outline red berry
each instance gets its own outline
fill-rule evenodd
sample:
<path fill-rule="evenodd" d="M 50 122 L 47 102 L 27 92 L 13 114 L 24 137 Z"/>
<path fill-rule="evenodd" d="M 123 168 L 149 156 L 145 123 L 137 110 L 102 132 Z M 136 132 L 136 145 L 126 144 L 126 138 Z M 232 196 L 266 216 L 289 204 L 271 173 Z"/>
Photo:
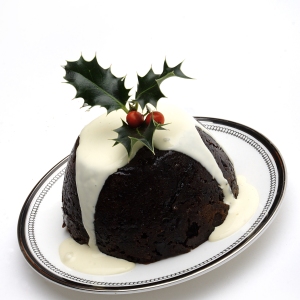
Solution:
<path fill-rule="evenodd" d="M 144 120 L 144 118 L 142 114 L 137 111 L 131 111 L 127 114 L 126 119 L 126 120 L 129 126 L 135 128 L 141 126 Z"/>
<path fill-rule="evenodd" d="M 164 124 L 164 115 L 161 113 L 157 111 L 156 111 L 149 113 L 146 118 L 145 121 L 145 122 L 148 126 L 149 122 L 150 124 L 151 116 L 153 116 L 154 121 L 161 124 Z"/>

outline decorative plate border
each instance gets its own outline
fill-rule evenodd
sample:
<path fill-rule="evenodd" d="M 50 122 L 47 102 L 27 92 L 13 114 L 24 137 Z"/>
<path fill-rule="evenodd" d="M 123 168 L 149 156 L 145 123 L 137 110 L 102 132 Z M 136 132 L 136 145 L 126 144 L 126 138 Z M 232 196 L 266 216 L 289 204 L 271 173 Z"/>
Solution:
<path fill-rule="evenodd" d="M 209 122 L 203 126 L 212 131 L 217 131 L 237 137 L 252 146 L 261 156 L 265 162 L 269 171 L 270 179 L 270 189 L 267 201 L 260 215 L 250 228 L 236 241 L 224 250 L 210 258 L 192 267 L 173 274 L 148 280 L 133 282 L 103 282 L 93 281 L 71 275 L 58 269 L 45 258 L 38 247 L 35 237 L 35 218 L 40 205 L 47 194 L 53 186 L 64 174 L 65 168 L 61 169 L 56 175 L 55 173 L 67 163 L 68 156 L 60 162 L 45 175 L 35 187 L 28 197 L 24 205 L 20 214 L 18 228 L 18 237 L 21 250 L 27 260 L 39 273 L 55 282 L 69 287 L 86 291 L 101 292 L 107 293 L 119 291 L 124 293 L 128 291 L 135 292 L 161 287 L 183 281 L 205 273 L 218 266 L 232 257 L 239 251 L 247 246 L 259 235 L 274 216 L 277 211 L 285 189 L 286 175 L 284 163 L 278 151 L 271 142 L 259 133 L 250 128 L 240 124 L 220 119 L 200 117 L 194 117 L 199 122 Z M 29 217 L 27 234 L 30 242 L 30 246 L 26 243 L 24 230 L 26 227 L 24 221 L 29 212 Z M 37 193 L 43 185 L 45 185 L 36 199 L 30 213 L 28 210 L 30 205 Z M 255 139 L 262 143 L 269 152 L 272 157 L 277 168 L 277 173 L 269 154 L 259 144 Z M 276 195 L 276 186 L 278 191 Z"/>

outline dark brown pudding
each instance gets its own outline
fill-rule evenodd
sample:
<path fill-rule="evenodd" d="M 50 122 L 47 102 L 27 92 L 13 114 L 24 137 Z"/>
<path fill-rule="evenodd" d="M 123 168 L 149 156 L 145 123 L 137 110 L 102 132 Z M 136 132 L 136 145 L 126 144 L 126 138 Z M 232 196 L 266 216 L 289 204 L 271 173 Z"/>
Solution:
<path fill-rule="evenodd" d="M 100 251 L 109 255 L 135 262 L 147 264 L 169 257 L 188 252 L 206 241 L 216 226 L 222 224 L 227 215 L 229 206 L 223 203 L 223 193 L 217 182 L 204 167 L 193 159 L 180 152 L 155 150 L 155 156 L 147 148 L 142 148 L 129 163 L 108 177 L 100 193 L 96 207 L 95 218 L 95 226 L 97 245 Z M 78 198 L 75 177 L 76 149 L 80 140 L 77 140 L 68 162 L 63 188 L 63 201 L 64 223 L 73 238 L 80 244 L 88 243 L 89 238 L 82 224 L 81 211 Z M 238 194 L 238 187 L 233 166 L 227 155 L 209 135 L 197 128 L 200 135 L 206 145 L 213 155 L 223 174 L 230 185 L 235 198 Z"/>

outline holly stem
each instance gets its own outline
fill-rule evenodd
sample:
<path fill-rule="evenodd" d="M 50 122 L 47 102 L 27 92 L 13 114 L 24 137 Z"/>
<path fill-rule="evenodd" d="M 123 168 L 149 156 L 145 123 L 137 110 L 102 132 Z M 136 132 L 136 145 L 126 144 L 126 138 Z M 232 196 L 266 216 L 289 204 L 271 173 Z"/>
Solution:
<path fill-rule="evenodd" d="M 139 106 L 139 104 L 136 100 L 132 100 L 128 102 L 129 104 L 129 111 L 127 109 L 127 114 L 128 112 L 133 111 L 137 111 Z"/>

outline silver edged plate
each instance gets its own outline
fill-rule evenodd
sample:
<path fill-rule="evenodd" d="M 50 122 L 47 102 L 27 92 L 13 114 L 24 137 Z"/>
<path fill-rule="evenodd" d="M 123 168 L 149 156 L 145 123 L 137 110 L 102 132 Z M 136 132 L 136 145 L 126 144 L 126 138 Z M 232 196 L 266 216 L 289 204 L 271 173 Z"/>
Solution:
<path fill-rule="evenodd" d="M 226 120 L 204 117 L 195 117 L 195 119 L 211 131 L 213 136 L 227 152 L 234 164 L 237 175 L 243 175 L 258 191 L 260 200 L 258 209 L 251 219 L 238 231 L 225 239 L 215 242 L 206 242 L 188 253 L 147 265 L 137 264 L 133 270 L 123 274 L 106 276 L 98 276 L 81 273 L 68 268 L 60 261 L 58 249 L 62 241 L 68 237 L 68 233 L 62 227 L 61 194 L 64 173 L 68 158 L 66 157 L 50 170 L 37 184 L 33 189 L 26 200 L 19 216 L 18 229 L 18 239 L 21 250 L 28 263 L 41 275 L 57 284 L 73 289 L 87 292 L 109 294 L 120 294 L 140 292 L 161 288 L 180 283 L 204 274 L 218 267 L 240 253 L 261 235 L 274 218 L 281 204 L 286 184 L 286 171 L 284 162 L 278 150 L 265 136 L 246 126 Z"/>

